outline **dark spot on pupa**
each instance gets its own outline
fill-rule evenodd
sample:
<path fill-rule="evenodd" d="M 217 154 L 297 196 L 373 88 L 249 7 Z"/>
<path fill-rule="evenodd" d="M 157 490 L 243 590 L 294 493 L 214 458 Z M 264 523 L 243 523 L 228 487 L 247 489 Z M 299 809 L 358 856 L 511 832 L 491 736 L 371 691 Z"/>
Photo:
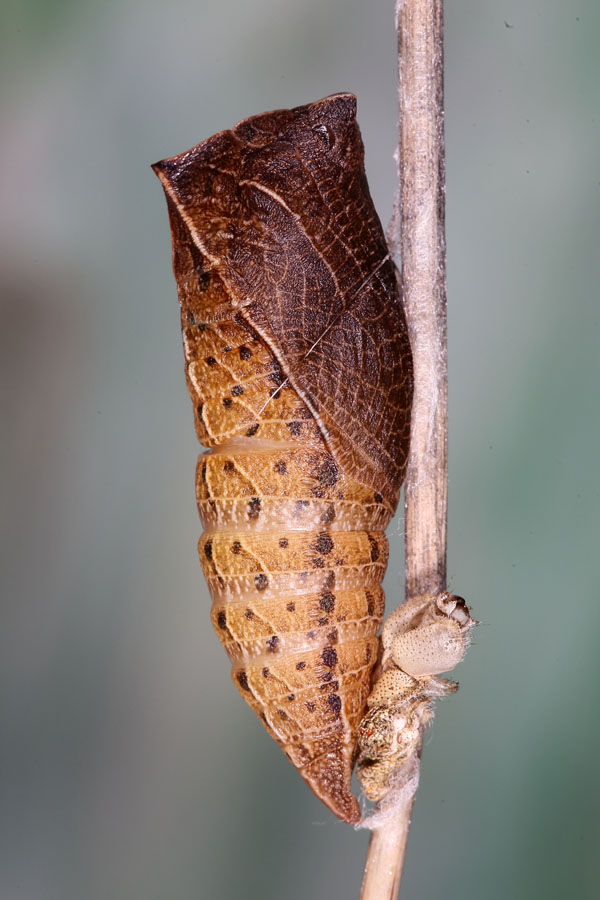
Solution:
<path fill-rule="evenodd" d="M 197 407 L 197 415 L 199 420 L 202 420 L 203 408 L 203 404 L 199 404 Z"/>
<path fill-rule="evenodd" d="M 343 500 L 345 496 L 344 491 L 340 490 L 341 491 L 338 491 L 336 496 L 337 496 L 338 499 Z"/>
<path fill-rule="evenodd" d="M 246 346 L 241 346 L 239 349 L 239 353 L 241 360 L 245 360 L 249 359 L 252 355 L 252 351 Z"/>
<path fill-rule="evenodd" d="M 247 430 L 246 435 L 250 437 L 254 436 L 257 432 L 259 428 L 259 424 L 257 423 L 256 423 Z"/>
<path fill-rule="evenodd" d="M 316 634 L 316 632 L 311 630 L 312 631 L 307 632 L 306 637 L 311 640 L 315 638 Z"/>
<path fill-rule="evenodd" d="M 214 357 L 210 356 L 205 358 L 205 361 L 207 365 L 211 367 L 215 366 L 217 361 Z"/>
<path fill-rule="evenodd" d="M 377 542 L 372 535 L 368 534 L 368 539 L 370 544 L 371 550 L 370 557 L 372 562 L 376 562 L 380 558 L 380 553 L 379 548 Z"/>
<path fill-rule="evenodd" d="M 315 568 L 324 568 L 325 564 L 325 562 L 322 557 L 317 557 L 312 559 L 312 566 Z"/>
<path fill-rule="evenodd" d="M 294 602 L 290 602 L 286 605 L 286 609 L 290 612 L 294 612 L 296 608 Z"/>
<path fill-rule="evenodd" d="M 324 626 L 328 624 L 329 624 L 329 619 L 326 617 L 322 617 L 318 619 L 318 625 L 320 626 Z"/>
<path fill-rule="evenodd" d="M 286 549 L 289 545 L 289 541 L 285 538 L 283 538 L 279 540 L 278 544 L 281 549 Z"/>
<path fill-rule="evenodd" d="M 190 310 L 186 310 L 185 317 L 188 324 L 192 325 L 196 325 L 196 321 L 194 313 Z"/>
<path fill-rule="evenodd" d="M 306 663 L 303 661 L 296 663 L 296 669 L 298 670 L 302 670 L 306 668 Z"/>
<path fill-rule="evenodd" d="M 327 638 L 331 643 L 337 643 L 338 639 L 338 633 L 337 628 L 335 628 L 330 632 L 328 633 Z"/>
<path fill-rule="evenodd" d="M 253 609 L 248 608 L 245 612 L 245 617 L 250 620 L 253 619 L 254 615 L 254 612 L 251 610 Z"/>
<path fill-rule="evenodd" d="M 316 477 L 320 484 L 327 486 L 333 486 L 338 482 L 339 472 L 337 466 L 332 457 L 327 457 L 319 467 L 316 473 Z"/>
<path fill-rule="evenodd" d="M 275 362 L 273 372 L 269 374 L 268 379 L 277 386 L 280 386 L 284 382 L 285 378 L 280 366 L 277 362 Z"/>
<path fill-rule="evenodd" d="M 302 426 L 300 422 L 296 421 L 292 421 L 287 424 L 289 430 L 291 435 L 296 436 L 300 434 Z"/>
<path fill-rule="evenodd" d="M 237 555 L 241 552 L 242 548 L 242 546 L 240 542 L 236 540 L 232 543 L 231 548 L 231 552 Z"/>
<path fill-rule="evenodd" d="M 342 705 L 341 697 L 337 694 L 333 693 L 328 696 L 327 701 L 330 707 L 336 718 L 339 718 Z"/>
<path fill-rule="evenodd" d="M 248 514 L 249 518 L 254 519 L 258 518 L 260 513 L 261 507 L 261 500 L 257 497 L 253 497 L 248 504 Z"/>
<path fill-rule="evenodd" d="M 206 463 L 203 463 L 201 469 L 201 479 L 203 483 L 206 483 L 206 467 L 207 469 Z"/>
<path fill-rule="evenodd" d="M 267 645 L 269 652 L 276 652 L 279 646 L 280 642 L 278 636 L 274 635 L 267 641 Z"/>
<path fill-rule="evenodd" d="M 379 492 L 375 492 L 374 494 L 374 498 L 375 502 L 379 504 L 383 503 L 383 495 Z"/>
<path fill-rule="evenodd" d="M 283 460 L 278 460 L 274 466 L 275 471 L 284 476 L 287 472 L 287 463 Z"/>
<path fill-rule="evenodd" d="M 305 705 L 308 711 L 313 712 L 315 709 L 315 704 L 312 702 L 306 702 Z"/>
<path fill-rule="evenodd" d="M 217 616 L 217 620 L 218 626 L 222 629 L 227 629 L 227 624 L 226 615 L 224 611 L 219 611 Z"/>
<path fill-rule="evenodd" d="M 289 694 L 287 698 L 288 702 L 290 702 L 294 701 L 295 697 L 296 696 L 292 693 L 290 694 Z"/>
<path fill-rule="evenodd" d="M 325 511 L 321 516 L 320 522 L 327 525 L 332 523 L 336 517 L 336 512 L 334 504 L 330 503 Z"/>
<path fill-rule="evenodd" d="M 224 463 L 223 468 L 225 472 L 230 473 L 234 472 L 235 468 L 235 467 L 234 463 L 230 460 L 228 460 Z"/>
<path fill-rule="evenodd" d="M 212 551 L 212 541 L 210 540 L 205 543 L 204 547 L 204 551 L 205 555 L 208 560 L 212 560 L 213 556 Z"/>
<path fill-rule="evenodd" d="M 333 675 L 331 671 L 327 671 L 319 676 L 322 681 L 327 683 L 332 681 L 333 677 Z M 323 689 L 327 689 L 325 688 L 320 688 Z"/>
<path fill-rule="evenodd" d="M 332 647 L 326 647 L 321 656 L 322 661 L 325 666 L 332 668 L 336 665 L 338 659 L 336 650 Z"/>
<path fill-rule="evenodd" d="M 249 692 L 250 690 L 247 679 L 247 675 L 245 671 L 240 671 L 236 676 L 239 683 L 242 689 Z"/>
<path fill-rule="evenodd" d="M 331 588 L 335 586 L 335 573 L 332 569 L 328 574 L 326 578 L 323 583 L 323 587 L 327 589 Z"/>
<path fill-rule="evenodd" d="M 280 717 L 284 720 L 286 720 L 288 719 L 288 715 L 287 714 L 284 710 L 280 709 L 278 709 L 277 712 Z"/>
<path fill-rule="evenodd" d="M 260 717 L 267 726 L 269 726 L 269 724 L 268 722 L 265 714 L 261 712 L 260 715 Z"/>
<path fill-rule="evenodd" d="M 236 385 L 231 389 L 231 394 L 234 396 L 239 396 L 243 394 L 244 393 L 243 389 L 240 385 Z"/>
<path fill-rule="evenodd" d="M 202 272 L 199 276 L 198 283 L 199 281 L 199 287 L 202 292 L 206 291 L 210 285 L 211 277 L 210 272 Z"/>
<path fill-rule="evenodd" d="M 367 610 L 369 616 L 373 616 L 374 612 L 374 600 L 373 596 L 370 591 L 365 591 L 365 597 L 367 601 Z"/>
<path fill-rule="evenodd" d="M 303 500 L 297 500 L 295 506 L 295 515 L 301 515 L 308 505 L 309 505 L 309 501 Z"/>
<path fill-rule="evenodd" d="M 338 566 L 342 566 L 346 563 L 345 562 L 344 558 L 337 558 L 335 561 L 335 565 Z"/>
<path fill-rule="evenodd" d="M 370 647 L 367 647 L 365 655 L 365 661 L 367 665 L 370 661 L 372 656 L 372 652 Z"/>
<path fill-rule="evenodd" d="M 327 612 L 332 612 L 335 607 L 335 595 L 329 591 L 322 591 L 320 597 L 319 604 L 320 608 Z"/>
<path fill-rule="evenodd" d="M 265 590 L 268 585 L 268 579 L 262 572 L 255 577 L 255 583 L 257 590 L 261 591 Z"/>
<path fill-rule="evenodd" d="M 331 537 L 327 532 L 324 532 L 319 534 L 312 548 L 318 553 L 324 555 L 328 555 L 334 547 L 334 542 Z"/>
<path fill-rule="evenodd" d="M 226 346 L 222 348 L 222 352 L 225 353 L 231 352 L 232 349 L 234 349 L 230 346 Z"/>
<path fill-rule="evenodd" d="M 326 494 L 326 489 L 332 487 L 337 483 L 339 475 L 338 469 L 334 461 L 331 457 L 326 457 L 324 461 L 320 464 L 314 473 L 314 477 L 318 483 L 311 488 L 311 493 L 317 497 L 324 497 Z"/>
<path fill-rule="evenodd" d="M 233 402 L 231 398 L 225 398 L 224 397 L 223 402 L 224 407 L 228 409 L 232 406 L 232 402 Z"/>
<path fill-rule="evenodd" d="M 268 678 L 270 673 L 270 671 L 268 667 L 264 667 L 262 670 L 262 674 L 264 678 Z"/>

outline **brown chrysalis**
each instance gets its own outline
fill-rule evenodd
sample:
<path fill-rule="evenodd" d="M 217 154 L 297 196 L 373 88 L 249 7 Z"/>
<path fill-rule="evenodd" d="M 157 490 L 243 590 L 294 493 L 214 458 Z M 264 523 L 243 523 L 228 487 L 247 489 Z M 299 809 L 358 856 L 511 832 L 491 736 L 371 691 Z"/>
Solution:
<path fill-rule="evenodd" d="M 384 531 L 396 508 L 407 461 L 412 390 L 412 363 L 404 314 L 384 236 L 367 187 L 354 96 L 340 93 L 311 105 L 254 116 L 153 167 L 165 190 L 172 229 L 174 270 L 179 293 L 187 382 L 194 406 L 198 439 L 209 450 L 198 458 L 197 497 L 204 532 L 198 548 L 212 597 L 212 622 L 232 661 L 233 682 L 313 790 L 343 821 L 357 822 L 360 808 L 350 789 L 358 726 L 364 713 L 379 644 L 377 636 L 384 610 L 383 580 L 388 553 Z"/>

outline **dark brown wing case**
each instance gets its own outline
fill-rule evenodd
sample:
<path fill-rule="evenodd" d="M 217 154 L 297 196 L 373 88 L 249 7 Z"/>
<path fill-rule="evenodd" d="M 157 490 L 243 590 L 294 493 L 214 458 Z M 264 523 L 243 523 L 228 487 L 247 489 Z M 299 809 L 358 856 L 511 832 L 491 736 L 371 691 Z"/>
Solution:
<path fill-rule="evenodd" d="M 404 314 L 397 290 L 395 272 L 365 178 L 363 147 L 356 119 L 356 99 L 350 94 L 339 94 L 307 106 L 257 115 L 208 139 L 186 153 L 161 162 L 154 167 L 170 199 L 172 226 L 180 232 L 180 246 L 173 251 L 180 290 L 198 293 L 198 280 L 207 265 L 225 287 L 223 308 L 213 307 L 213 317 L 238 312 L 268 344 L 289 380 L 315 416 L 332 455 L 342 470 L 379 490 L 391 505 L 396 506 L 407 462 L 412 390 L 412 364 Z"/>

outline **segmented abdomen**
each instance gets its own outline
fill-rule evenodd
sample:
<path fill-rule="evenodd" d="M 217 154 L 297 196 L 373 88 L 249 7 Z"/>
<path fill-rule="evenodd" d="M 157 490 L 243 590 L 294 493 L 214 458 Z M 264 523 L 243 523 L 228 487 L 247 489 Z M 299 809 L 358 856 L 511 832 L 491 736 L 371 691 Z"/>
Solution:
<path fill-rule="evenodd" d="M 363 716 L 378 649 L 377 633 L 383 616 L 384 597 L 381 585 L 389 555 L 384 530 L 393 512 L 382 496 L 339 470 L 308 407 L 288 382 L 266 344 L 241 318 L 205 325 L 183 322 L 188 382 L 195 404 L 198 438 L 210 451 L 200 456 L 197 473 L 197 498 L 204 532 L 198 549 L 213 601 L 211 617 L 217 633 L 232 661 L 232 676 L 242 696 L 262 720 L 312 789 L 340 818 L 356 822 L 360 813 L 350 785 L 358 724 Z"/>

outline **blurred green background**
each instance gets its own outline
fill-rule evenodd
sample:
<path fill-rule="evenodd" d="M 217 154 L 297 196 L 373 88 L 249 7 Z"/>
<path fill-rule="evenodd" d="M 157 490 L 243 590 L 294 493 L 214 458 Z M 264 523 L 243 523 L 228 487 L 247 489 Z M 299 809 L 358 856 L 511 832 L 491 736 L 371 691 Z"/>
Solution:
<path fill-rule="evenodd" d="M 149 163 L 183 150 L 252 113 L 311 101 L 339 90 L 356 92 L 372 192 L 383 222 L 389 219 L 394 189 L 395 59 L 392 0 L 231 0 L 227 3 L 3 0 L 1 52 L 2 344 L 3 606 L 0 657 L 1 799 L 0 897 L 4 900 L 259 900 L 357 897 L 368 836 L 341 824 L 314 798 L 229 683 L 228 662 L 209 625 L 207 594 L 195 552 L 199 529 L 194 502 L 195 437 L 185 384 L 165 201 Z M 486 3 L 455 0 L 446 9 L 447 188 L 451 432 L 449 570 L 452 588 L 467 597 L 482 625 L 459 673 L 461 693 L 441 706 L 427 741 L 405 872 L 404 898 L 522 899 L 597 898 L 600 867 L 598 584 L 599 524 L 600 8 L 595 0 Z M 392 559 L 386 583 L 390 607 L 401 597 L 400 524 L 391 528 Z"/>

